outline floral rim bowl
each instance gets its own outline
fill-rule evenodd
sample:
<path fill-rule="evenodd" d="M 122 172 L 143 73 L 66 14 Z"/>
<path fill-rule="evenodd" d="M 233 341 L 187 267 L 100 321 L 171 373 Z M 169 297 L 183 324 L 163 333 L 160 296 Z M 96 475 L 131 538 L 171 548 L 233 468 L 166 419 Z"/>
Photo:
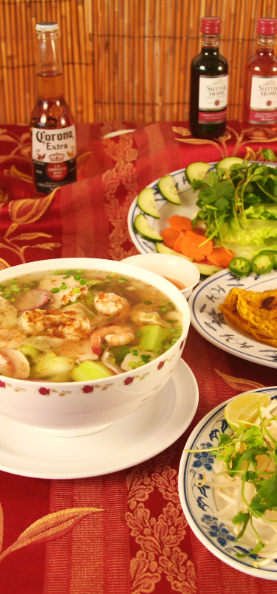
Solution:
<path fill-rule="evenodd" d="M 146 271 L 130 265 L 110 260 L 86 258 L 65 258 L 33 262 L 6 269 L 0 271 L 0 282 L 38 271 L 51 271 L 72 267 L 118 273 L 144 281 L 165 293 L 183 314 L 183 327 L 182 334 L 178 340 L 167 352 L 136 370 L 89 382 L 50 382 L 23 380 L 1 376 L 0 385 L 0 413 L 22 423 L 33 426 L 53 434 L 70 437 L 98 431 L 136 410 L 160 391 L 167 382 L 174 371 L 181 356 L 188 332 L 190 321 L 190 312 L 187 302 L 178 289 L 169 282 L 154 273 Z"/>
<path fill-rule="evenodd" d="M 252 563 L 259 559 L 256 554 L 249 557 L 238 558 L 238 554 L 248 553 L 250 548 L 241 541 L 237 541 L 232 532 L 217 515 L 217 505 L 212 487 L 200 485 L 205 473 L 205 481 L 211 481 L 213 473 L 213 467 L 215 460 L 215 454 L 199 451 L 217 446 L 219 433 L 231 432 L 224 415 L 224 408 L 231 399 L 221 404 L 210 412 L 200 421 L 191 434 L 187 441 L 180 461 L 178 485 L 180 499 L 183 511 L 190 526 L 194 533 L 206 548 L 221 560 L 237 570 L 252 576 L 272 580 L 277 580 L 277 559 L 262 567 L 255 568 Z M 266 392 L 273 399 L 277 399 L 277 387 L 265 387 L 250 392 Z M 196 450 L 200 452 L 195 451 L 188 453 L 187 450 Z"/>

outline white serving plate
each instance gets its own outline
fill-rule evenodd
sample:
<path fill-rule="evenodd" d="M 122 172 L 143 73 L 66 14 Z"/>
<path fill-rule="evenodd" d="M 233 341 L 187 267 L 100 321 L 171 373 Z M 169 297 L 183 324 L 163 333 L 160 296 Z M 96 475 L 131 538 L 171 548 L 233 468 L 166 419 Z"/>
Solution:
<path fill-rule="evenodd" d="M 47 479 L 72 479 L 103 475 L 125 469 L 149 459 L 164 450 L 180 437 L 190 424 L 197 410 L 199 395 L 197 383 L 193 374 L 182 358 L 169 381 L 159 393 L 133 413 L 114 423 L 104 430 L 94 434 L 67 438 L 50 435 L 36 428 L 22 424 L 0 414 L 0 470 L 19 475 Z"/>

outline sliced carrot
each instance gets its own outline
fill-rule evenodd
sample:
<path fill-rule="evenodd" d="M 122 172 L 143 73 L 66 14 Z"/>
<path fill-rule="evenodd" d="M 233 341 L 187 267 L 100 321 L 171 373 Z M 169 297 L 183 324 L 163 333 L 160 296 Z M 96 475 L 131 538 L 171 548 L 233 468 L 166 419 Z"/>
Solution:
<path fill-rule="evenodd" d="M 185 230 L 192 230 L 192 224 L 191 220 L 187 217 L 178 215 L 172 215 L 168 220 L 170 227 L 176 230 L 182 231 Z"/>
<path fill-rule="evenodd" d="M 225 249 L 227 248 L 221 247 L 215 247 L 212 251 L 208 256 L 207 258 L 209 262 L 210 263 L 219 267 L 228 268 L 229 265 L 234 256 L 234 253 L 230 250 Z"/>
<path fill-rule="evenodd" d="M 183 231 L 181 231 L 178 236 L 178 237 L 175 242 L 173 248 L 176 251 L 180 253 L 182 253 L 181 250 L 181 242 L 183 238 L 187 234 Z"/>
<path fill-rule="evenodd" d="M 196 262 L 200 262 L 202 260 L 211 253 L 213 248 L 213 244 L 212 240 L 206 241 L 204 237 L 191 231 L 187 231 L 182 239 L 181 244 L 181 251 L 183 255 L 193 258 Z"/>
<path fill-rule="evenodd" d="M 173 247 L 178 237 L 179 237 L 180 231 L 170 228 L 165 228 L 161 233 L 162 238 L 163 236 L 164 243 L 166 246 L 172 249 L 174 249 Z"/>

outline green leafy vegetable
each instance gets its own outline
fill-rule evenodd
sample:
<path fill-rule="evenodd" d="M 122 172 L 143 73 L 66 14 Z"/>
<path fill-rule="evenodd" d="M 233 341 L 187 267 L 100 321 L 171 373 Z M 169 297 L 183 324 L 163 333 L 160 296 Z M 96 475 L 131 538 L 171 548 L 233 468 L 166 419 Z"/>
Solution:
<path fill-rule="evenodd" d="M 217 244 L 222 245 L 235 251 L 233 244 L 243 247 L 245 244 L 261 246 L 272 243 L 277 236 L 277 168 L 267 164 L 244 162 L 232 165 L 229 171 L 212 171 L 208 173 L 204 180 L 192 180 L 193 191 L 198 191 L 197 205 L 200 209 L 193 221 L 193 226 L 200 224 L 205 227 L 207 240 L 215 239 Z M 269 152 L 265 153 L 269 156 Z"/>

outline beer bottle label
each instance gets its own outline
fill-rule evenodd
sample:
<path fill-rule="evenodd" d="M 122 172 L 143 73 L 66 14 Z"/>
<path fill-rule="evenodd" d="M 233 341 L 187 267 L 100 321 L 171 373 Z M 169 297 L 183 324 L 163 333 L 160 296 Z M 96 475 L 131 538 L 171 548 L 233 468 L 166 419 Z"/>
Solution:
<path fill-rule="evenodd" d="M 37 191 L 48 194 L 56 188 L 76 181 L 76 135 L 75 124 L 64 128 L 54 129 L 32 128 L 32 157 L 34 169 L 35 182 Z"/>

